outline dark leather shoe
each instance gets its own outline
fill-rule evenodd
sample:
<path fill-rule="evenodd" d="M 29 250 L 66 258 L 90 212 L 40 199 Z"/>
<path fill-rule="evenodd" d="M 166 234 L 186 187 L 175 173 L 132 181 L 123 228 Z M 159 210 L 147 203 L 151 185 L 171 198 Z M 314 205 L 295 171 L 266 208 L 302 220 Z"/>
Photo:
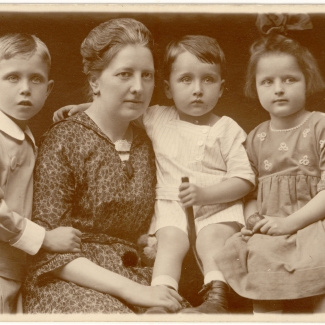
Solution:
<path fill-rule="evenodd" d="M 213 314 L 229 314 L 228 306 L 228 302 L 229 286 L 225 282 L 219 281 L 212 281 L 206 285 L 205 284 L 199 294 L 204 294 L 204 302 L 200 306 L 196 307 L 183 309 L 178 313 L 182 313 Z"/>

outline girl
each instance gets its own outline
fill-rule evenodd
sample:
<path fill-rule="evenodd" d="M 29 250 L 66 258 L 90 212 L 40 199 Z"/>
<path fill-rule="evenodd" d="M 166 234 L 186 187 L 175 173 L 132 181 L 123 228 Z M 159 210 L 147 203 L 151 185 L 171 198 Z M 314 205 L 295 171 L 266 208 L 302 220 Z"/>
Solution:
<path fill-rule="evenodd" d="M 155 214 L 151 229 L 158 239 L 158 248 L 153 273 L 152 286 L 168 286 L 177 290 L 183 259 L 189 248 L 187 222 L 184 208 L 194 206 L 197 237 L 196 248 L 203 265 L 206 300 L 201 306 L 183 310 L 187 313 L 228 313 L 227 295 L 229 289 L 222 274 L 216 266 L 213 257 L 224 245 L 227 239 L 240 230 L 240 226 L 244 221 L 241 198 L 251 191 L 254 183 L 254 177 L 243 144 L 247 135 L 230 117 L 218 117 L 212 112 L 223 92 L 225 60 L 223 52 L 216 41 L 209 37 L 196 35 L 194 36 L 185 36 L 178 40 L 170 43 L 165 52 L 165 92 L 168 98 L 173 100 L 174 106 L 154 106 L 147 109 L 142 118 L 142 122 L 149 137 L 152 141 L 156 157 L 157 175 Z M 148 313 L 168 313 L 167 309 L 163 307 L 149 308 Z M 181 176 L 188 176 L 191 183 L 180 184 Z M 55 117 L 63 113 L 64 107 Z"/>
<path fill-rule="evenodd" d="M 320 112 L 311 112 L 306 110 L 306 102 L 309 96 L 325 87 L 315 60 L 309 51 L 293 40 L 281 35 L 272 35 L 257 42 L 252 46 L 246 85 L 246 94 L 252 97 L 257 96 L 263 108 L 269 112 L 271 120 L 258 125 L 247 137 L 247 150 L 250 161 L 258 179 L 257 194 L 257 201 L 249 201 L 246 206 L 245 217 L 258 210 L 265 218 L 257 223 L 251 231 L 244 227 L 241 231 L 241 237 L 234 235 L 214 258 L 229 284 L 238 294 L 254 300 L 254 313 L 265 312 L 282 312 L 284 301 L 308 297 L 314 312 L 325 311 L 325 231 L 324 227 L 325 207 L 325 114 Z"/>

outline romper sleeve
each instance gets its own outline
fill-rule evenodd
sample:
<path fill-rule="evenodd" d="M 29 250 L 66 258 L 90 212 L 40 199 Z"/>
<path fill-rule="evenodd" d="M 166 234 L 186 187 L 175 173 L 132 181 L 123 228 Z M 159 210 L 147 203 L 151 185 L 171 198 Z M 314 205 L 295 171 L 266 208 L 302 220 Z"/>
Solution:
<path fill-rule="evenodd" d="M 40 147 L 39 154 L 36 162 L 34 180 L 34 199 L 32 220 L 36 223 L 42 226 L 47 230 L 55 229 L 60 226 L 72 226 L 71 217 L 71 212 L 75 190 L 75 177 L 77 170 L 74 162 L 78 154 L 78 150 L 75 145 L 78 141 L 77 139 L 82 136 L 78 130 L 73 130 L 73 122 L 62 121 L 47 133 Z M 49 272 L 58 268 L 80 257 L 86 257 L 81 253 L 51 253 L 41 249 L 38 254 L 28 260 L 31 271 L 36 272 L 37 276 L 41 276 L 38 280 L 44 281 L 50 276 Z M 75 139 L 70 138 L 75 136 Z"/>
<path fill-rule="evenodd" d="M 222 152 L 227 168 L 227 178 L 236 177 L 247 180 L 255 186 L 255 176 L 251 168 L 244 145 L 246 138 L 246 134 L 239 126 L 236 122 L 229 118 L 229 122 L 226 128 L 226 134 L 222 141 Z"/>

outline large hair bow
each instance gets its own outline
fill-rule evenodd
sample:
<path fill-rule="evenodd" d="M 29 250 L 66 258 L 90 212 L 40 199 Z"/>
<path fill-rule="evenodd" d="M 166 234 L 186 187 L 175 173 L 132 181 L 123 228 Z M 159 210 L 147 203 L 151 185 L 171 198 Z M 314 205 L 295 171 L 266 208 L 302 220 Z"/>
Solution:
<path fill-rule="evenodd" d="M 308 14 L 259 14 L 257 18 L 256 25 L 258 29 L 262 35 L 267 35 L 273 33 L 281 34 L 286 35 L 288 30 L 301 30 L 312 29 L 313 27 Z"/>

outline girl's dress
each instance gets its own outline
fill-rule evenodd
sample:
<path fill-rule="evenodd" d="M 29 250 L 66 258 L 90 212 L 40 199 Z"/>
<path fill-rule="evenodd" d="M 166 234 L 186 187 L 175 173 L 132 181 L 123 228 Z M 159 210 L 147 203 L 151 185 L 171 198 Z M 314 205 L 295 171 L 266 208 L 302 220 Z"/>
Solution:
<path fill-rule="evenodd" d="M 134 137 L 130 152 L 130 162 L 134 170 L 133 176 L 129 178 L 122 162 L 112 142 L 84 112 L 54 125 L 48 132 L 41 146 L 36 166 L 33 220 L 47 229 L 53 229 L 60 226 L 72 226 L 82 231 L 82 253 L 64 254 L 49 253 L 42 250 L 35 256 L 30 256 L 28 274 L 23 288 L 24 300 L 24 312 L 29 313 L 125 313 L 140 312 L 141 308 L 133 306 L 112 296 L 56 278 L 48 273 L 80 257 L 86 258 L 100 266 L 144 285 L 150 285 L 151 275 L 151 268 L 141 266 L 137 253 L 136 243 L 139 236 L 147 232 L 154 209 L 155 188 L 156 180 L 154 156 L 151 143 L 144 131 L 134 127 L 133 131 Z"/>
<path fill-rule="evenodd" d="M 255 176 L 252 170 L 243 144 L 246 139 L 246 134 L 235 121 L 223 115 L 213 126 L 197 125 L 180 120 L 176 107 L 160 106 L 154 106 L 148 108 L 142 120 L 148 135 L 152 142 L 156 157 L 157 177 L 155 215 L 151 229 L 153 233 L 164 226 L 175 226 L 187 233 L 187 222 L 184 210 L 178 199 L 181 178 L 185 176 L 189 177 L 190 182 L 203 187 L 217 184 L 234 177 L 245 179 L 255 184 Z M 224 222 L 236 222 L 244 224 L 242 200 L 221 204 L 214 204 L 203 206 L 194 206 L 195 219 L 197 233 L 208 224 Z"/>
<path fill-rule="evenodd" d="M 230 238 L 222 252 L 218 253 L 215 257 L 218 266 L 229 284 L 239 295 L 256 300 L 278 300 L 295 299 L 317 295 L 325 294 L 325 221 L 321 220 L 302 229 L 293 235 L 277 236 L 271 236 L 260 234 L 255 234 L 246 242 L 241 239 L 241 235 L 237 234 Z M 318 192 L 325 189 L 325 114 L 320 112 L 312 112 L 301 125 L 287 130 L 273 130 L 269 121 L 263 123 L 254 129 L 247 138 L 247 151 L 253 168 L 258 177 L 257 198 L 258 212 L 263 215 L 285 217 L 298 210 L 311 200 Z"/>

